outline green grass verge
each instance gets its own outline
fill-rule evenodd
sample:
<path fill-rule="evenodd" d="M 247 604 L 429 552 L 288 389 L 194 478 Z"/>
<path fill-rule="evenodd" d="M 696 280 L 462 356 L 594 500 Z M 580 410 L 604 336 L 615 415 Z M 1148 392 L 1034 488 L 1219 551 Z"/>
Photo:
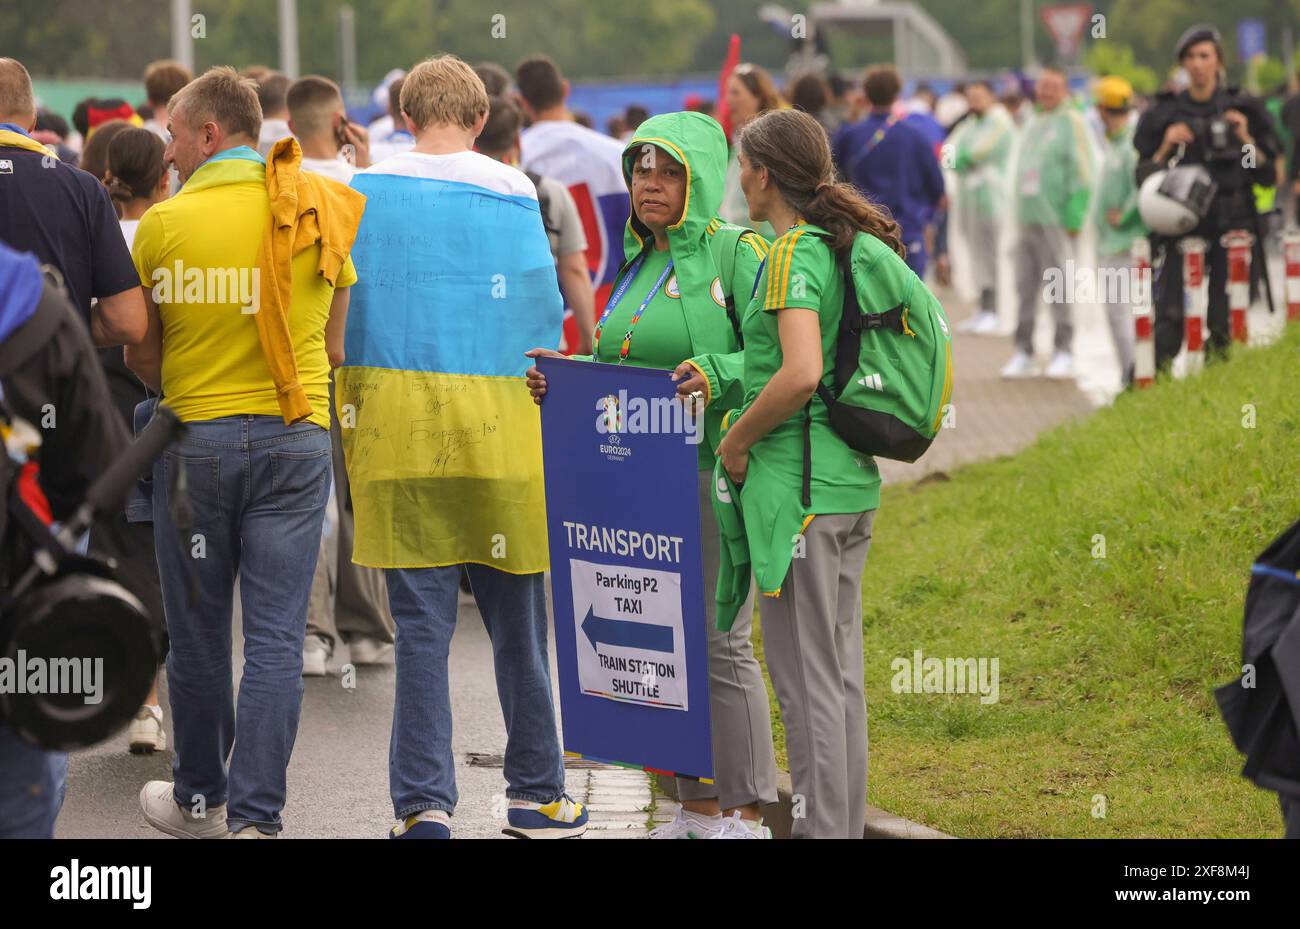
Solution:
<path fill-rule="evenodd" d="M 1280 836 L 1277 798 L 1240 778 L 1241 763 L 1213 701 L 1212 689 L 1239 674 L 1242 611 L 1250 561 L 1300 514 L 1300 326 L 1269 347 L 1236 351 L 1230 362 L 1209 367 L 1200 376 L 1120 397 L 1113 406 L 1049 432 L 1019 455 L 958 468 L 945 479 L 884 489 L 863 584 L 866 682 L 870 733 L 870 803 L 958 836 L 1003 837 Z M 999 658 L 1000 700 L 983 706 L 976 695 L 893 693 L 891 661 L 917 650 L 939 658 Z M 784 733 L 773 701 L 779 761 L 785 765 Z M 1097 535 L 1104 536 L 1105 557 L 1094 557 Z M 1243 423 L 1252 404 L 1255 428 Z"/>

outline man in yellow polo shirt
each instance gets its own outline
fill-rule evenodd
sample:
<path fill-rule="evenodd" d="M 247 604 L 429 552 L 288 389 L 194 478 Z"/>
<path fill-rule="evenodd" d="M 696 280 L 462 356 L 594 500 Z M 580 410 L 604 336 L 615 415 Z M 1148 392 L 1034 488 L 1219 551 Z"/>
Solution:
<path fill-rule="evenodd" d="M 134 372 L 157 390 L 187 425 L 186 436 L 154 466 L 154 527 L 171 650 L 166 665 L 175 736 L 174 781 L 150 781 L 140 793 L 144 817 L 159 830 L 181 837 L 274 837 L 281 828 L 286 772 L 298 725 L 302 693 L 301 666 L 306 611 L 331 478 L 329 370 L 341 360 L 348 287 L 357 280 L 349 258 L 331 283 L 317 271 L 323 262 L 319 243 L 292 256 L 290 287 L 265 278 L 259 265 L 271 222 L 266 165 L 255 150 L 262 116 L 254 85 L 228 68 L 214 68 L 182 89 L 170 102 L 168 155 L 184 185 L 176 197 L 155 206 L 141 219 L 132 249 L 151 315 L 149 333 L 126 357 Z M 272 314 L 274 295 L 286 293 L 288 338 L 310 414 L 286 426 L 277 389 L 259 335 L 258 313 Z M 232 698 L 231 627 L 235 577 L 239 577 L 246 659 L 236 709 Z"/>

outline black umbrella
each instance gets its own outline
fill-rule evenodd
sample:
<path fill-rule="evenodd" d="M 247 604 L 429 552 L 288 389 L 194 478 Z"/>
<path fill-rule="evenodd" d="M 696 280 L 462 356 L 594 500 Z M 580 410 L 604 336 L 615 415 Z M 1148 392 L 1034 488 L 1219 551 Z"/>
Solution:
<path fill-rule="evenodd" d="M 1288 838 L 1300 838 L 1300 736 L 1296 722 L 1300 719 L 1300 520 L 1270 544 L 1252 566 L 1243 622 L 1243 674 L 1235 681 L 1218 688 L 1214 694 L 1236 747 L 1247 757 L 1242 774 L 1262 788 L 1279 793 Z"/>

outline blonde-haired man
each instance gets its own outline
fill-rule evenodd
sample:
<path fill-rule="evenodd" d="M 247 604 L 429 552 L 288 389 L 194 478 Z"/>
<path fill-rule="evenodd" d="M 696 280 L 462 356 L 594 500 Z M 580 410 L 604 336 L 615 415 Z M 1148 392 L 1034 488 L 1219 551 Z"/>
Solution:
<path fill-rule="evenodd" d="M 521 383 L 530 338 L 552 346 L 559 341 L 563 307 L 534 186 L 523 173 L 471 149 L 488 118 L 489 100 L 480 78 L 457 57 L 443 56 L 422 62 L 407 75 L 400 94 L 401 116 L 417 143 L 412 151 L 390 156 L 352 179 L 370 203 L 353 253 L 362 278 L 347 326 L 348 359 L 337 375 L 338 405 L 355 413 L 355 427 L 342 430 L 356 519 L 355 562 L 385 568 L 390 606 L 396 623 L 396 694 L 390 758 L 390 791 L 398 824 L 389 833 L 393 838 L 448 838 L 457 800 L 447 657 L 456 621 L 459 579 L 466 569 L 494 650 L 497 686 L 508 735 L 504 767 L 509 802 L 506 833 L 523 837 L 573 837 L 586 830 L 587 810 L 567 797 L 550 684 L 543 572 L 547 564 L 538 418 Z"/>

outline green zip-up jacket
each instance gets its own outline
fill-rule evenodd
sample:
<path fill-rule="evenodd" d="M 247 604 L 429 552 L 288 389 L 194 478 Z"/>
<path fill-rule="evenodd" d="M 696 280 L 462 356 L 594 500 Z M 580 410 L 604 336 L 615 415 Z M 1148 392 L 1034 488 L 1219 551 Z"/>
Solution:
<path fill-rule="evenodd" d="M 1016 198 L 1018 219 L 1021 223 L 1060 228 L 1073 232 L 1080 230 L 1086 218 L 1093 180 L 1093 152 L 1089 129 L 1081 113 L 1067 101 L 1050 110 L 1036 110 L 1024 128 L 1017 160 L 1014 194 Z"/>
<path fill-rule="evenodd" d="M 723 222 L 716 214 L 722 198 L 728 159 L 727 141 L 718 122 L 696 111 L 660 114 L 642 123 L 624 149 L 624 178 L 631 191 L 631 168 L 648 144 L 666 150 L 687 169 L 687 189 L 682 218 L 668 229 L 669 250 L 674 267 L 675 286 L 693 353 L 692 362 L 708 381 L 704 421 L 707 450 L 701 449 L 701 469 L 711 467 L 719 440 L 722 414 L 743 402 L 743 355 L 736 330 L 726 308 L 727 297 L 733 293 L 737 323 L 750 299 L 761 263 L 768 253 L 768 243 L 758 234 Z M 615 283 L 615 288 L 643 252 L 655 248 L 654 235 L 631 211 L 625 231 L 624 244 L 625 262 Z M 626 363 L 673 368 L 685 359 L 638 359 L 635 338 Z M 622 332 L 603 332 L 599 359 L 606 358 L 605 339 L 616 350 Z"/>
<path fill-rule="evenodd" d="M 959 177 L 958 202 L 962 210 L 971 210 L 983 217 L 1000 216 L 1005 208 L 1005 195 L 1007 162 L 1015 137 L 1015 123 L 1004 108 L 996 104 L 981 116 L 973 114 L 961 123 L 952 142 L 955 153 L 953 168 Z"/>
<path fill-rule="evenodd" d="M 1103 256 L 1128 255 L 1134 240 L 1147 234 L 1147 230 L 1141 218 L 1138 208 L 1139 189 L 1136 182 L 1136 170 L 1139 158 L 1134 142 L 1135 126 L 1130 123 L 1115 136 L 1107 138 L 1091 217 L 1097 236 L 1097 254 Z M 1117 209 L 1121 215 L 1118 225 L 1112 225 L 1105 214 L 1112 209 Z"/>

